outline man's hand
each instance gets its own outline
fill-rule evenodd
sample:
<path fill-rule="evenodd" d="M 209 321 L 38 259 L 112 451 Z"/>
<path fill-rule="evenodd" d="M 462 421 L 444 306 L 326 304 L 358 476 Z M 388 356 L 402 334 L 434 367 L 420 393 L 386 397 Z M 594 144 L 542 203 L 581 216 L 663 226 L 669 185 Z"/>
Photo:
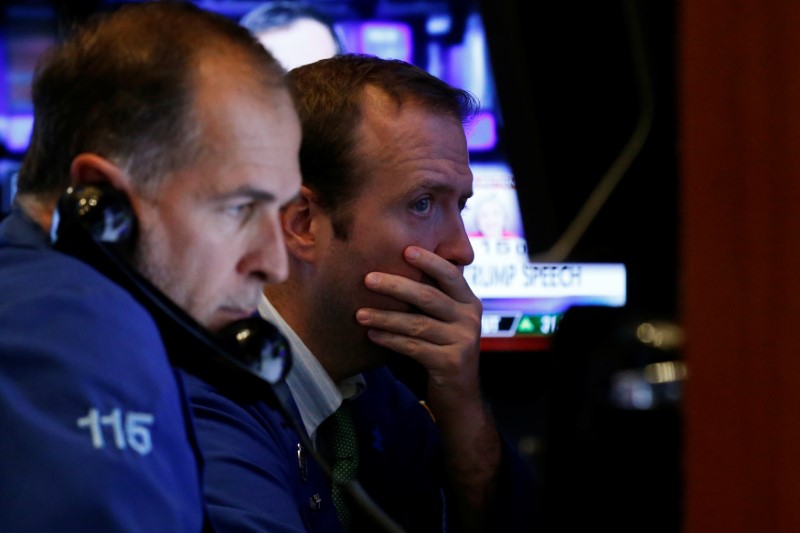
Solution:
<path fill-rule="evenodd" d="M 479 381 L 480 335 L 482 305 L 468 285 L 460 268 L 431 252 L 410 245 L 403 253 L 407 262 L 435 281 L 436 286 L 392 274 L 373 272 L 366 276 L 365 285 L 371 290 L 409 304 L 419 311 L 405 312 L 363 308 L 356 313 L 358 322 L 369 328 L 368 334 L 373 342 L 416 360 L 426 368 L 429 376 L 427 402 L 437 420 L 453 482 L 462 500 L 465 523 L 480 523 L 481 514 L 491 498 L 494 478 L 500 461 L 499 437 L 492 418 L 482 398 Z"/>
<path fill-rule="evenodd" d="M 479 348 L 482 307 L 480 300 L 473 293 L 463 276 L 461 269 L 431 252 L 410 245 L 405 251 L 404 256 L 407 262 L 435 281 L 435 285 L 414 281 L 403 276 L 374 272 L 367 275 L 364 282 L 367 288 L 381 294 L 390 296 L 414 307 L 418 312 L 404 312 L 365 308 L 359 310 L 356 316 L 361 324 L 370 328 L 368 334 L 375 343 L 415 359 L 427 369 L 430 379 L 429 391 L 446 404 L 452 401 L 464 401 L 464 396 L 479 394 L 478 378 Z"/>

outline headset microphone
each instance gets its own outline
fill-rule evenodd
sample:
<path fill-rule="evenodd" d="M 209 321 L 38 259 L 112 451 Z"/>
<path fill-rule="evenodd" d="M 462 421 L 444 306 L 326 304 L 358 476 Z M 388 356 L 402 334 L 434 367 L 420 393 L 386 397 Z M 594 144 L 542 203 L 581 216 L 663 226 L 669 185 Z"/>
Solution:
<path fill-rule="evenodd" d="M 137 221 L 126 194 L 106 183 L 91 183 L 68 189 L 58 203 L 51 234 L 56 249 L 79 258 L 131 293 L 149 312 L 158 326 L 171 363 L 212 383 L 251 397 L 264 399 L 275 405 L 273 386 L 283 381 L 291 365 L 291 357 L 288 342 L 272 324 L 255 315 L 232 323 L 215 335 L 202 326 L 132 267 L 130 261 L 138 229 Z"/>

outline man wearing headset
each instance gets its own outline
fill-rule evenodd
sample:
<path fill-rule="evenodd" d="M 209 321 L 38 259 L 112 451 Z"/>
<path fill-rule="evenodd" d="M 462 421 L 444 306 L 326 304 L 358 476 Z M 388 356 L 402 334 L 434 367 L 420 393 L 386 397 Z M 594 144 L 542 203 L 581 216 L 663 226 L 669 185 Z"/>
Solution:
<path fill-rule="evenodd" d="M 0 226 L 0 424 L 3 428 L 0 450 L 0 531 L 198 531 L 210 528 L 201 498 L 201 469 L 181 379 L 171 364 L 153 318 L 131 294 L 79 259 L 52 249 L 50 237 L 57 201 L 70 186 L 98 183 L 127 197 L 139 229 L 129 249 L 133 268 L 205 330 L 214 332 L 255 311 L 264 283 L 282 281 L 288 272 L 278 216 L 280 208 L 298 193 L 300 126 L 279 65 L 249 33 L 234 22 L 187 4 L 166 1 L 125 5 L 114 13 L 94 20 L 44 56 L 33 83 L 35 119 L 31 143 L 19 175 L 17 195 L 11 213 Z M 89 197 L 76 207 L 89 209 L 95 200 Z"/>

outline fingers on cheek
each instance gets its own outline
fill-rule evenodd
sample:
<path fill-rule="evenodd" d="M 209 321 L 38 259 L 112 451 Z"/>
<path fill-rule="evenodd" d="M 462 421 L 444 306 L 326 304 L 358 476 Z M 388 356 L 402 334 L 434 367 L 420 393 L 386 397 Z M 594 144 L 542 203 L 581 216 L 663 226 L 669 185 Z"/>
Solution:
<path fill-rule="evenodd" d="M 364 326 L 381 330 L 400 331 L 401 326 L 398 318 L 394 316 L 389 312 L 365 308 L 363 309 L 359 309 L 356 313 L 356 318 L 359 323 Z"/>
<path fill-rule="evenodd" d="M 372 322 L 373 314 L 369 310 L 363 309 L 359 309 L 356 313 L 356 319 L 360 324 L 365 325 L 370 325 Z"/>
<path fill-rule="evenodd" d="M 367 335 L 371 341 L 381 346 L 397 351 L 397 345 L 399 344 L 396 340 L 397 334 L 392 334 L 383 330 L 373 329 L 367 329 Z"/>
<path fill-rule="evenodd" d="M 376 272 L 371 272 L 365 276 L 364 281 L 365 286 L 369 289 L 376 292 L 386 294 L 392 294 L 400 291 L 401 287 L 396 277 Z"/>
<path fill-rule="evenodd" d="M 366 287 L 373 290 L 379 288 L 381 281 L 381 275 L 373 272 L 366 275 L 364 281 Z"/>
<path fill-rule="evenodd" d="M 414 289 L 409 279 L 401 277 L 372 272 L 364 278 L 364 284 L 366 288 L 375 293 L 380 294 L 405 301 L 413 297 L 413 293 Z"/>
<path fill-rule="evenodd" d="M 412 356 L 420 351 L 421 344 L 417 339 L 381 330 L 370 329 L 367 333 L 370 339 L 375 343 L 399 353 Z"/>

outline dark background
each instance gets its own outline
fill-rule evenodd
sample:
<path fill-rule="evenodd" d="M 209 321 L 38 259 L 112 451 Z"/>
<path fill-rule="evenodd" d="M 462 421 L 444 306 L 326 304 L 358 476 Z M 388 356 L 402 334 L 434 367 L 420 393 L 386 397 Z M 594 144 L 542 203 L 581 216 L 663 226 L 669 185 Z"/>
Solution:
<path fill-rule="evenodd" d="M 517 183 L 529 247 L 535 252 L 545 252 L 565 230 L 590 193 L 626 145 L 647 103 L 652 103 L 652 127 L 641 151 L 574 249 L 569 261 L 624 262 L 628 273 L 628 303 L 624 309 L 591 309 L 565 317 L 551 349 L 536 353 L 491 353 L 483 356 L 484 388 L 496 407 L 496 415 L 529 455 L 543 485 L 542 526 L 546 531 L 599 530 L 665 532 L 679 530 L 682 516 L 681 438 L 680 406 L 675 404 L 644 411 L 626 411 L 608 405 L 609 378 L 622 370 L 639 368 L 657 359 L 677 359 L 681 354 L 648 351 L 630 340 L 633 326 L 649 319 L 678 320 L 678 197 L 675 80 L 676 15 L 674 2 L 530 2 L 509 3 L 487 0 L 481 3 L 508 137 L 525 140 L 507 147 L 516 175 L 538 175 L 541 179 Z M 519 133 L 531 129 L 536 133 L 532 142 Z"/>

